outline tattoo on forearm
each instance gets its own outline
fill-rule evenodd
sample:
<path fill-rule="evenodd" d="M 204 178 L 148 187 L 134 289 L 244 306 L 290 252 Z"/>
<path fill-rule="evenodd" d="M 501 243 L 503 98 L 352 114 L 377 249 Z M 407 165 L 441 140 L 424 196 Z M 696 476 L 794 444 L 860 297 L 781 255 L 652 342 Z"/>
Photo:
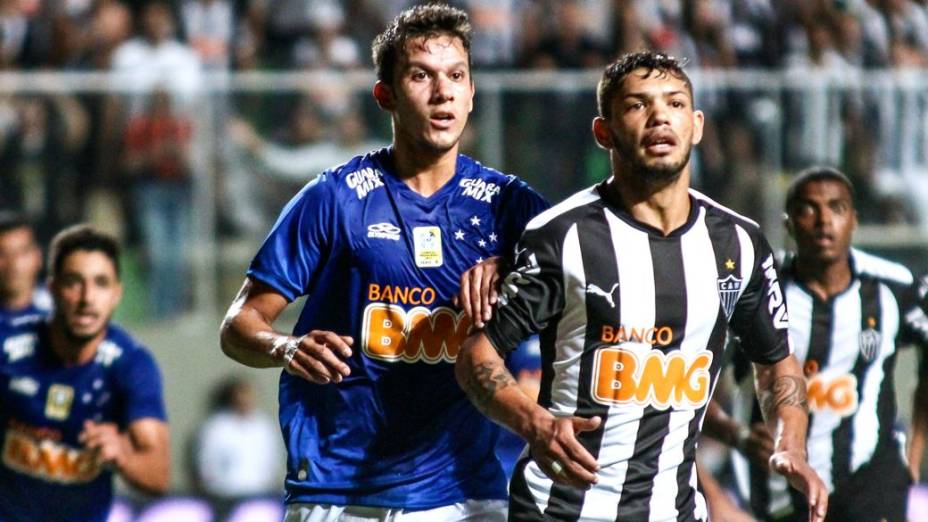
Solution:
<path fill-rule="evenodd" d="M 493 397 L 498 390 L 517 384 L 511 374 L 501 365 L 496 365 L 489 363 L 481 363 L 475 367 L 473 372 L 466 384 L 465 392 L 478 409 L 482 412 L 486 414 Z"/>
<path fill-rule="evenodd" d="M 761 404 L 764 415 L 766 419 L 772 419 L 776 415 L 776 411 L 782 406 L 791 406 L 799 408 L 804 411 L 808 411 L 806 388 L 804 380 L 800 377 L 792 375 L 778 377 L 773 383 L 769 390 L 761 398 Z"/>

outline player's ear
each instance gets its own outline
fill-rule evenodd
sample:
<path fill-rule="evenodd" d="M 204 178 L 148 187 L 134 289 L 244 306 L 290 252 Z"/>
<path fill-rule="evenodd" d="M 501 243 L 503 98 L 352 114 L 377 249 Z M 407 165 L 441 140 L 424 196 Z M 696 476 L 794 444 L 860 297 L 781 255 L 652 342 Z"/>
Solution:
<path fill-rule="evenodd" d="M 602 148 L 608 150 L 614 148 L 614 144 L 607 120 L 600 116 L 594 118 L 592 125 L 592 130 L 596 143 Z"/>
<path fill-rule="evenodd" d="M 784 212 L 782 215 L 782 219 L 783 225 L 787 232 L 790 237 L 795 240 L 794 226 L 792 221 L 788 213 Z"/>
<path fill-rule="evenodd" d="M 395 109 L 395 104 L 392 87 L 385 82 L 378 80 L 373 87 L 372 93 L 379 107 L 384 110 L 391 111 Z"/>

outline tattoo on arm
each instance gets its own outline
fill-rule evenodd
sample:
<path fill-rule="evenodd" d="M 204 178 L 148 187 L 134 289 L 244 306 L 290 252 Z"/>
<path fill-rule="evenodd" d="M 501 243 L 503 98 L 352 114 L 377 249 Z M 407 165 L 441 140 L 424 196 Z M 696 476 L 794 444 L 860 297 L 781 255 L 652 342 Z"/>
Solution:
<path fill-rule="evenodd" d="M 800 377 L 792 375 L 785 375 L 777 378 L 772 384 L 771 388 L 765 393 L 761 399 L 762 411 L 766 419 L 772 419 L 776 415 L 776 411 L 782 406 L 791 406 L 799 408 L 804 411 L 808 411 L 806 388 L 804 380 Z"/>
<path fill-rule="evenodd" d="M 504 366 L 490 363 L 481 363 L 476 366 L 466 384 L 465 392 L 478 409 L 485 414 L 488 414 L 489 406 L 496 392 L 504 388 L 518 384 Z"/>

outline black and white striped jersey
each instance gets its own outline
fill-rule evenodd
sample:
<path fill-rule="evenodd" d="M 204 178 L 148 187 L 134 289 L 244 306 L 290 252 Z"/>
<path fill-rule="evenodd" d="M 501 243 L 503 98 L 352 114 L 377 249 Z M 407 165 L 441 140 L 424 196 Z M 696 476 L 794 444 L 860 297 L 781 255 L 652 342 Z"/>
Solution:
<path fill-rule="evenodd" d="M 528 455 L 519 459 L 510 488 L 510 518 L 516 520 L 620 520 L 627 521 L 706 520 L 706 504 L 697 490 L 694 456 L 703 414 L 719 372 L 728 326 L 745 339 L 744 348 L 751 360 L 769 364 L 788 356 L 787 314 L 771 251 L 757 225 L 691 190 L 691 212 L 686 224 L 666 237 L 602 198 L 599 185 L 579 193 L 531 220 L 518 246 L 515 269 L 504 278 L 501 299 L 485 333 L 500 352 L 512 351 L 529 333 L 540 332 L 543 371 L 539 403 L 557 416 L 602 417 L 603 422 L 597 431 L 581 433 L 578 438 L 600 463 L 599 482 L 588 492 L 552 483 Z"/>
<path fill-rule="evenodd" d="M 851 249 L 852 282 L 846 290 L 826 300 L 819 298 L 796 279 L 794 258 L 785 259 L 781 273 L 790 317 L 790 336 L 807 378 L 810 419 L 807 442 L 809 463 L 818 473 L 830 491 L 834 491 L 865 465 L 878 458 L 894 459 L 897 468 L 904 466 L 903 447 L 896 429 L 897 411 L 893 376 L 898 348 L 914 344 L 928 348 L 928 325 L 926 289 L 906 267 L 856 249 Z M 735 470 L 742 493 L 750 496 L 752 508 L 759 516 L 777 516 L 804 509 L 805 502 L 795 491 L 790 492 L 784 479 L 749 463 L 739 455 L 735 455 Z M 742 393 L 734 415 L 745 424 L 761 420 L 760 409 L 752 395 Z M 748 377 L 748 372 L 740 371 L 736 377 Z M 743 381 L 742 390 L 749 385 Z"/>

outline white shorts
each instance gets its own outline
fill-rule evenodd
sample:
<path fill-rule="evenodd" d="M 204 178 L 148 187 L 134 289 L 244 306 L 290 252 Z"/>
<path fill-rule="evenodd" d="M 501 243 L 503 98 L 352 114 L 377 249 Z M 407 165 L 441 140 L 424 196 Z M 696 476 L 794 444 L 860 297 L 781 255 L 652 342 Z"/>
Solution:
<path fill-rule="evenodd" d="M 467 501 L 437 508 L 413 511 L 400 508 L 388 508 L 357 506 L 340 506 L 321 504 L 297 503 L 287 505 L 284 520 L 286 522 L 457 522 L 462 521 L 485 522 L 506 522 L 509 503 L 503 500 L 467 500 Z"/>

